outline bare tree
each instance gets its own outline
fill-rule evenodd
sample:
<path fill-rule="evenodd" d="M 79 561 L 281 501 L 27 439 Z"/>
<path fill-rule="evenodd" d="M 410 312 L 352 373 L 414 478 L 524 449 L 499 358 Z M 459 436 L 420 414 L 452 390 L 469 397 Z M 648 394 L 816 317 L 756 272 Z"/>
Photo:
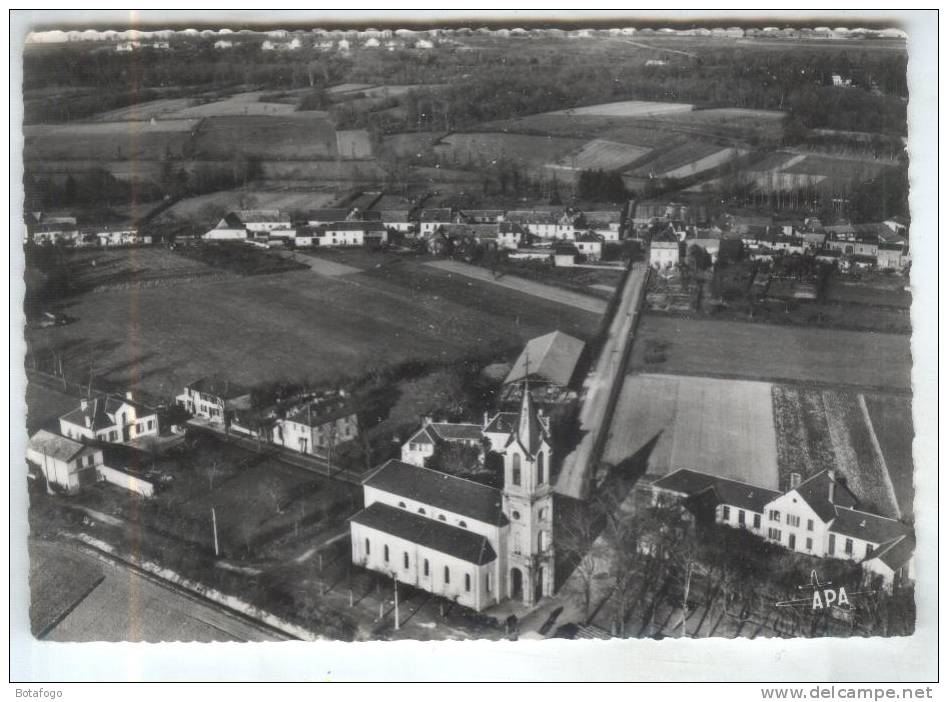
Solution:
<path fill-rule="evenodd" d="M 602 570 L 603 551 L 602 544 L 597 542 L 601 529 L 601 512 L 596 502 L 582 506 L 562 521 L 563 528 L 558 547 L 574 566 L 574 572 L 580 584 L 584 616 L 584 622 L 589 619 L 594 587 L 597 576 Z"/>

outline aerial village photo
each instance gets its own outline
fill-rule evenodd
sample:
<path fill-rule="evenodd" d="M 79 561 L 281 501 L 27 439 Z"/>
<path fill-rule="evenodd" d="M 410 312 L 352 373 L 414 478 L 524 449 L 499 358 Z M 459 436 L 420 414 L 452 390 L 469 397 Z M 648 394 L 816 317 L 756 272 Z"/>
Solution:
<path fill-rule="evenodd" d="M 10 472 L 29 501 L 29 620 L 34 638 L 54 642 L 695 639 L 748 639 L 909 636 L 916 630 L 911 321 L 913 259 L 937 253 L 914 248 L 909 208 L 907 32 L 877 23 L 668 24 L 632 20 L 628 25 L 326 25 L 35 26 L 22 53 L 22 228 L 25 354 L 12 360 L 26 375 L 25 456 Z"/>

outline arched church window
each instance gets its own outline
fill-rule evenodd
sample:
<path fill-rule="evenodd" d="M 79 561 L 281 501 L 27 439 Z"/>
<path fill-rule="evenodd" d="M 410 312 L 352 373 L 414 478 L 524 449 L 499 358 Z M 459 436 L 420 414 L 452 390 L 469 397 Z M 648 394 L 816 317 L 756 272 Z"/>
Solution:
<path fill-rule="evenodd" d="M 545 457 L 543 452 L 538 453 L 537 462 L 538 469 L 537 476 L 537 484 L 542 485 L 545 481 Z"/>
<path fill-rule="evenodd" d="M 512 518 L 515 520 L 519 520 L 520 518 L 520 514 L 518 511 L 514 510 L 512 513 Z"/>
<path fill-rule="evenodd" d="M 512 480 L 514 486 L 521 486 L 521 460 L 519 454 L 515 453 L 512 460 Z"/>

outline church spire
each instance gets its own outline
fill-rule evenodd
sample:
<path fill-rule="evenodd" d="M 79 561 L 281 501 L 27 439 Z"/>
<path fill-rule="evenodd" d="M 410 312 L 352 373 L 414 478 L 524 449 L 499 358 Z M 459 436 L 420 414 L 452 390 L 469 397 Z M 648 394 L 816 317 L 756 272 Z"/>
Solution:
<path fill-rule="evenodd" d="M 542 437 L 542 430 L 534 406 L 529 387 L 529 354 L 527 350 L 524 360 L 524 375 L 523 390 L 517 432 L 517 439 L 532 457 L 540 447 Z"/>

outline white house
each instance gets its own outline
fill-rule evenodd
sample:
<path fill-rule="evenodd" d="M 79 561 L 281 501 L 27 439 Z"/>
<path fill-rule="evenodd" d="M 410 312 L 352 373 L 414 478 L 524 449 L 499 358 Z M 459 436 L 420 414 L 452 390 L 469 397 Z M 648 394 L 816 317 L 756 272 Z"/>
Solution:
<path fill-rule="evenodd" d="M 770 542 L 799 553 L 824 558 L 833 558 L 863 562 L 873 560 L 882 548 L 911 533 L 911 528 L 897 520 L 860 510 L 856 496 L 829 470 L 823 471 L 798 484 L 798 476 L 791 476 L 791 489 L 781 493 L 690 470 L 678 470 L 654 482 L 651 487 L 657 501 L 668 495 L 690 499 L 697 509 L 714 509 L 714 521 L 734 527 L 747 529 Z M 885 576 L 882 564 L 870 564 Z M 908 560 L 904 558 L 900 569 Z"/>
<path fill-rule="evenodd" d="M 237 218 L 241 221 L 248 232 L 255 233 L 270 233 L 276 230 L 292 230 L 290 214 L 276 210 L 242 210 L 235 213 Z"/>
<path fill-rule="evenodd" d="M 60 417 L 59 422 L 61 435 L 76 440 L 95 440 L 114 443 L 122 443 L 148 436 L 156 436 L 160 433 L 157 412 L 135 402 L 130 391 L 124 398 L 109 396 L 89 400 L 81 398 L 79 407 Z"/>
<path fill-rule="evenodd" d="M 217 225 L 203 235 L 203 238 L 207 240 L 232 241 L 246 240 L 248 236 L 247 228 L 241 219 L 234 213 L 228 213 L 225 217 L 218 222 Z"/>
<path fill-rule="evenodd" d="M 879 546 L 872 556 L 863 561 L 862 567 L 869 577 L 878 576 L 882 578 L 883 586 L 888 590 L 913 583 L 916 579 L 914 554 L 915 550 L 915 539 L 913 535 L 907 533 Z"/>
<path fill-rule="evenodd" d="M 529 392 L 524 392 L 516 430 L 504 448 L 504 488 L 498 489 L 436 471 L 393 460 L 386 463 L 363 484 L 365 509 L 350 519 L 350 526 L 353 563 L 480 611 L 507 598 L 519 599 L 531 607 L 541 598 L 552 594 L 554 585 L 553 512 L 552 488 L 549 470 L 551 453 L 549 441 L 534 411 Z"/>
<path fill-rule="evenodd" d="M 356 438 L 359 431 L 357 415 L 349 399 L 342 395 L 333 395 L 313 400 L 289 413 L 286 418 L 278 421 L 273 431 L 273 442 L 304 454 L 317 454 L 324 450 Z"/>
<path fill-rule="evenodd" d="M 598 234 L 591 231 L 587 231 L 575 237 L 574 244 L 580 254 L 585 256 L 589 261 L 597 261 L 602 258 L 603 238 Z"/>
<path fill-rule="evenodd" d="M 679 239 L 670 223 L 652 237 L 649 248 L 649 266 L 660 269 L 677 265 L 680 260 L 680 250 Z"/>
<path fill-rule="evenodd" d="M 97 466 L 102 464 L 103 450 L 53 433 L 46 430 L 40 430 L 30 438 L 27 447 L 27 459 L 44 477 L 49 486 L 58 486 L 69 494 L 76 494 L 80 489 L 97 481 Z"/>
<path fill-rule="evenodd" d="M 453 222 L 452 216 L 452 212 L 450 208 L 433 208 L 422 210 L 419 214 L 419 233 L 424 236 L 432 234 L 440 228 Z"/>
<path fill-rule="evenodd" d="M 183 407 L 193 415 L 203 418 L 216 423 L 224 424 L 234 410 L 250 408 L 250 391 L 239 385 L 215 376 L 200 379 L 185 386 L 184 391 L 175 398 L 177 404 Z"/>
<path fill-rule="evenodd" d="M 482 431 L 483 427 L 477 424 L 465 423 L 431 422 L 430 418 L 425 418 L 423 426 L 410 437 L 401 447 L 401 460 L 406 463 L 423 467 L 427 459 L 433 455 L 437 447 L 447 443 L 456 443 L 473 447 L 480 448 L 483 440 Z"/>

